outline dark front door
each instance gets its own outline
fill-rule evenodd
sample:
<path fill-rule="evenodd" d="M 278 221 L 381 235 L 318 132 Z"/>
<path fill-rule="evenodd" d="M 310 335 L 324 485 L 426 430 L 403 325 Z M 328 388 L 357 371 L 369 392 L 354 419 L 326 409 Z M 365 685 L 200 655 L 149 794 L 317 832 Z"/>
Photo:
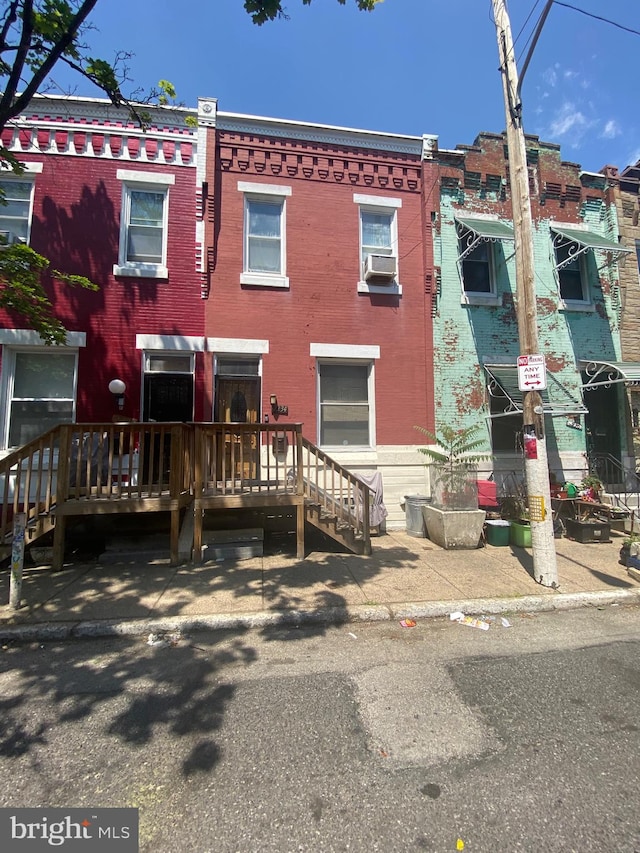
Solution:
<path fill-rule="evenodd" d="M 144 389 L 143 420 L 149 422 L 188 422 L 193 420 L 193 376 L 189 374 L 147 373 L 144 377 Z M 142 468 L 143 482 L 158 483 L 161 477 L 163 483 L 168 483 L 171 452 L 171 435 L 165 435 L 163 439 L 150 431 L 144 435 L 141 464 Z"/>
<path fill-rule="evenodd" d="M 190 422 L 193 418 L 193 376 L 188 374 L 147 373 L 144 378 L 144 396 L 143 421 L 170 422 Z"/>
<path fill-rule="evenodd" d="M 621 386 L 613 385 L 609 388 L 603 387 L 585 391 L 584 400 L 589 412 L 585 416 L 585 422 L 587 442 L 587 449 L 589 456 L 597 456 L 605 454 L 612 456 L 617 460 L 621 460 L 621 440 L 620 419 L 622 410 L 619 395 Z"/>

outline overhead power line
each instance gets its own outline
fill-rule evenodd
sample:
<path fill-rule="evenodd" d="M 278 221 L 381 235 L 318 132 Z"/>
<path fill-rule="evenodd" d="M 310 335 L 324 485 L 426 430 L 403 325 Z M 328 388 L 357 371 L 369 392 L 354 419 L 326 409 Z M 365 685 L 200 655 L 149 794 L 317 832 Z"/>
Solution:
<path fill-rule="evenodd" d="M 596 15 L 571 4 L 560 2 L 560 0 L 554 0 L 555 5 L 562 6 L 573 10 L 595 19 L 609 24 L 629 33 L 640 35 L 640 31 L 627 27 L 609 19 Z"/>

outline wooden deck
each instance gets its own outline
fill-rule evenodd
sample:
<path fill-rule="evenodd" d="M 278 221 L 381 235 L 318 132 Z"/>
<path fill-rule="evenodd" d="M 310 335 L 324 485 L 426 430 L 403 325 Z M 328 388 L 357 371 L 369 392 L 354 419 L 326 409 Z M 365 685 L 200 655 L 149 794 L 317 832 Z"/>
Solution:
<path fill-rule="evenodd" d="M 193 512 L 192 559 L 201 559 L 204 513 L 219 510 L 265 507 L 292 507 L 296 516 L 296 554 L 303 559 L 305 521 L 315 525 L 353 551 L 370 554 L 369 508 L 371 496 L 367 486 L 303 437 L 301 424 L 151 423 L 62 424 L 0 460 L 0 547 L 4 557 L 10 552 L 15 514 L 26 514 L 26 541 L 31 544 L 48 532 L 54 530 L 54 568 L 62 567 L 67 521 L 70 517 L 119 513 L 166 512 L 170 514 L 170 559 L 177 564 L 181 515 Z"/>

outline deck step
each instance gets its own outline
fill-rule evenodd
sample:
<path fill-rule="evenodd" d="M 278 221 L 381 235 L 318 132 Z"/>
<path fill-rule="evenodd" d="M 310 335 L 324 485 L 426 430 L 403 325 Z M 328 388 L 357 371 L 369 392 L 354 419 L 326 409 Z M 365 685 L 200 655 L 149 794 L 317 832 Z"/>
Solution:
<path fill-rule="evenodd" d="M 238 560 L 256 557 L 262 557 L 264 552 L 264 530 L 260 528 L 248 528 L 236 530 L 210 531 L 203 531 L 203 546 L 202 561 Z"/>

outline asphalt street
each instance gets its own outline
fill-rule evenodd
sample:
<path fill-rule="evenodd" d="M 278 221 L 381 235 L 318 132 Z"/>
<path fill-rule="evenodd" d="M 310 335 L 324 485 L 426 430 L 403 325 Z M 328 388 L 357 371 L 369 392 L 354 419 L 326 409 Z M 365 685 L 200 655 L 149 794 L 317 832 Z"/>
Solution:
<path fill-rule="evenodd" d="M 181 636 L 111 639 L 3 645 L 0 657 L 0 795 L 1 806 L 137 806 L 140 810 L 140 851 L 239 851 L 394 851 L 405 848 L 435 851 L 640 851 L 640 815 L 637 807 L 640 778 L 640 608 L 608 606 L 564 612 L 510 615 L 508 628 L 495 616 L 487 630 L 442 619 L 418 621 L 413 629 L 392 623 L 249 630 Z"/>

